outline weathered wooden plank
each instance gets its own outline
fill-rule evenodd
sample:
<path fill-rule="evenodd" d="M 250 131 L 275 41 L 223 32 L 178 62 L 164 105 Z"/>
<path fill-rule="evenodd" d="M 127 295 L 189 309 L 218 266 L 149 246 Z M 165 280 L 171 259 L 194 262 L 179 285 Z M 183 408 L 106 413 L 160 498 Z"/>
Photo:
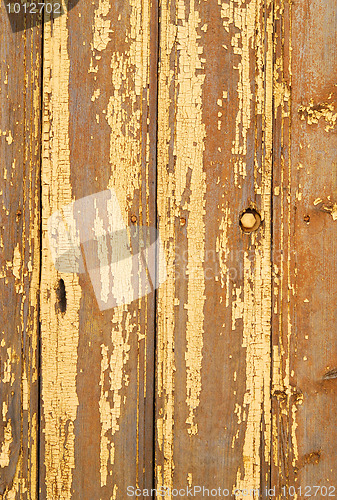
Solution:
<path fill-rule="evenodd" d="M 273 400 L 273 480 L 278 498 L 302 498 L 314 495 L 313 485 L 328 487 L 327 493 L 335 493 L 337 483 L 335 442 L 336 382 L 333 371 L 336 367 L 336 309 L 334 300 L 336 292 L 336 224 L 334 214 L 336 199 L 336 39 L 336 2 L 315 0 L 311 2 L 301 1 L 296 2 L 276 1 L 275 115 L 274 154 L 274 205 L 273 348 Z M 324 498 L 325 489 L 316 491 L 316 496 Z M 289 493 L 288 486 L 299 488 Z"/>
<path fill-rule="evenodd" d="M 5 10 L 5 5 L 1 1 L 0 10 L 0 99 L 1 175 L 0 196 L 1 200 L 0 245 L 1 266 L 0 293 L 1 297 L 0 364 L 0 499 L 37 499 L 38 412 L 38 309 L 40 262 L 39 225 L 40 213 L 40 137 L 41 61 L 41 27 L 32 28 L 26 23 L 26 31 L 13 33 Z"/>
<path fill-rule="evenodd" d="M 167 498 L 173 498 L 172 488 L 200 487 L 227 489 L 231 498 L 235 490 L 265 488 L 269 483 L 270 435 L 270 409 L 271 225 L 272 94 L 273 58 L 273 2 L 256 0 L 247 1 L 207 2 L 169 0 L 162 2 L 159 101 L 158 211 L 160 232 L 164 243 L 168 268 L 168 279 L 158 292 L 157 421 L 157 452 L 156 465 L 157 485 L 172 489 Z M 257 208 L 263 221 L 257 232 L 243 234 L 239 224 L 240 214 L 247 208 Z M 238 491 L 235 498 L 263 498 L 265 493 L 246 496 Z M 204 498 L 202 490 L 195 497 Z"/>
<path fill-rule="evenodd" d="M 100 0 L 92 3 L 80 2 L 68 14 L 45 24 L 44 69 L 43 227 L 42 294 L 42 372 L 43 438 L 41 456 L 41 498 L 102 498 L 125 499 L 127 486 L 152 487 L 154 352 L 154 292 L 128 304 L 100 311 L 94 292 L 95 283 L 85 274 L 56 271 L 48 242 L 48 218 L 60 208 L 65 216 L 69 202 L 97 194 L 109 188 L 116 193 L 124 224 L 155 225 L 155 168 L 157 29 L 157 4 L 152 1 L 118 1 Z M 97 213 L 95 219 L 85 208 L 81 223 L 95 240 L 101 228 L 119 218 L 116 214 Z M 116 277 L 129 287 L 128 269 Z M 102 269 L 102 283 L 110 287 L 109 275 Z M 87 269 L 95 256 L 89 252 L 85 254 Z"/>
<path fill-rule="evenodd" d="M 91 5 L 76 3 L 68 14 L 46 22 L 44 32 L 42 208 L 43 233 L 41 308 L 42 330 L 42 416 L 40 490 L 41 498 L 126 498 L 127 486 L 151 489 L 153 478 L 153 413 L 155 310 L 154 293 L 115 308 L 101 309 L 92 265 L 96 257 L 83 240 L 77 244 L 87 272 L 81 274 L 51 257 L 49 217 L 60 209 L 60 217 L 71 222 L 69 205 L 74 199 L 82 204 L 80 237 L 86 231 L 101 246 L 99 235 L 105 225 L 118 223 L 119 213 L 103 214 L 100 195 L 108 188 L 115 192 L 121 212 L 121 229 L 134 223 L 155 227 L 157 196 L 160 233 L 169 277 L 157 292 L 156 486 L 171 488 L 199 487 L 228 489 L 228 496 L 238 498 L 265 498 L 268 485 L 275 487 L 277 498 L 300 498 L 317 484 L 335 493 L 334 430 L 336 365 L 334 296 L 336 195 L 335 126 L 337 120 L 335 80 L 336 27 L 333 1 L 293 2 L 286 0 L 215 1 L 167 0 L 162 3 L 159 82 L 158 187 L 156 192 L 157 3 L 98 0 Z M 38 368 L 38 302 L 39 280 L 41 29 L 38 25 L 13 34 L 4 11 L 0 21 L 0 111 L 2 150 L 1 278 L 2 310 L 0 384 L 0 498 L 37 498 Z M 244 233 L 238 221 L 246 208 L 260 212 L 262 223 L 256 232 Z M 103 269 L 102 285 L 113 284 Z M 96 194 L 95 214 L 88 197 Z M 125 265 L 121 282 L 126 283 L 129 269 Z"/>

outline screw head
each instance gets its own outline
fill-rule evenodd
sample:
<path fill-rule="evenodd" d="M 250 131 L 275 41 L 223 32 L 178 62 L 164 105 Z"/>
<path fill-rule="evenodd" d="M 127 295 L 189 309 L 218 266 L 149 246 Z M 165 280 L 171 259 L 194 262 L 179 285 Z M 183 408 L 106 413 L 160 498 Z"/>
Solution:
<path fill-rule="evenodd" d="M 137 216 L 136 215 L 132 215 L 131 217 L 131 221 L 132 223 L 136 223 L 137 221 Z"/>

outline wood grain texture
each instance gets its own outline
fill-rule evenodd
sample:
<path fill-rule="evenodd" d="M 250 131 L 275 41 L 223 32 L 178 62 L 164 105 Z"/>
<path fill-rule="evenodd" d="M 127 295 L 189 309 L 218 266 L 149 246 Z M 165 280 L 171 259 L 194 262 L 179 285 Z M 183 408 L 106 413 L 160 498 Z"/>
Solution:
<path fill-rule="evenodd" d="M 1 200 L 0 219 L 0 255 L 1 259 L 0 282 L 1 305 L 0 356 L 0 499 L 37 499 L 38 413 L 38 380 L 39 374 L 38 333 L 40 254 L 39 224 L 40 214 L 40 143 L 41 59 L 41 30 L 38 26 L 32 30 L 27 24 L 27 32 L 12 33 L 3 2 L 0 6 L 0 95 L 1 175 L 0 196 Z"/>
<path fill-rule="evenodd" d="M 128 486 L 148 491 L 154 486 L 167 488 L 165 499 L 176 497 L 171 490 L 197 486 L 228 491 L 228 499 L 302 498 L 313 486 L 337 488 L 334 420 L 337 370 L 335 290 L 336 286 L 337 162 L 336 17 L 334 0 L 161 0 L 96 0 L 88 2 L 62 0 L 66 14 L 52 20 L 46 13 L 43 28 L 36 20 L 23 31 L 12 32 L 2 3 L 0 14 L 0 137 L 1 143 L 0 274 L 1 303 L 0 358 L 0 499 L 93 499 L 126 500 Z M 117 281 L 130 288 L 127 264 L 113 275 L 104 269 L 103 233 L 114 227 L 127 231 L 140 225 L 158 229 L 164 252 L 158 263 L 167 269 L 167 278 L 159 289 L 123 305 L 101 309 L 91 263 L 100 267 L 99 283 L 105 300 Z M 77 215 L 80 225 L 71 252 L 82 256 L 84 272 L 58 266 L 52 253 L 50 217 L 58 213 L 70 235 L 74 200 L 81 211 Z M 256 231 L 244 233 L 239 220 L 246 209 L 260 213 L 261 224 Z M 116 206 L 111 202 L 104 216 L 99 199 L 107 189 L 116 195 Z M 84 232 L 97 244 L 87 248 Z M 124 247 L 119 241 L 116 252 L 121 255 Z M 194 498 L 208 497 L 201 489 Z M 265 488 L 276 488 L 274 497 Z M 315 496 L 324 497 L 324 488 Z"/>
<path fill-rule="evenodd" d="M 116 193 L 124 222 L 128 226 L 133 215 L 141 225 L 155 225 L 155 133 L 157 41 L 157 7 L 155 2 L 120 1 L 112 2 L 99 0 L 95 3 L 77 5 L 67 15 L 45 24 L 44 46 L 43 225 L 44 231 L 42 287 L 42 399 L 43 409 L 41 467 L 41 494 L 43 498 L 125 499 L 127 485 L 152 487 L 154 352 L 154 293 L 128 304 L 100 312 L 88 274 L 57 273 L 51 258 L 47 235 L 48 216 L 75 200 L 112 188 Z M 67 307 L 58 307 L 58 291 L 61 279 L 64 283 Z M 95 237 L 96 226 L 87 228 Z M 102 221 L 96 217 L 97 228 Z M 88 226 L 94 222 L 88 217 Z"/>
<path fill-rule="evenodd" d="M 226 488 L 232 496 L 235 489 L 257 489 L 269 484 L 270 412 L 271 218 L 273 3 L 268 1 L 186 2 L 177 0 L 163 2 L 161 12 L 161 52 L 159 73 L 158 208 L 160 233 L 164 241 L 168 266 L 168 280 L 158 291 L 157 424 L 157 485 L 171 489 L 202 485 L 209 489 Z M 249 207 L 259 209 L 263 223 L 258 233 L 243 234 L 239 225 L 240 214 Z M 196 498 L 205 497 L 201 491 Z M 235 498 L 243 498 L 239 491 Z"/>
<path fill-rule="evenodd" d="M 337 29 L 334 2 L 315 1 L 277 2 L 275 28 L 276 36 L 274 167 L 274 206 L 273 313 L 273 373 L 273 479 L 277 489 L 278 498 L 291 498 L 287 491 L 281 490 L 282 486 L 303 487 L 293 498 L 303 498 L 313 485 L 335 488 L 337 483 L 335 461 L 335 445 L 336 382 L 334 372 L 336 365 L 336 307 L 334 301 L 336 293 L 336 224 L 334 214 L 337 193 L 336 189 L 336 43 Z M 324 489 L 316 495 L 323 498 Z"/>

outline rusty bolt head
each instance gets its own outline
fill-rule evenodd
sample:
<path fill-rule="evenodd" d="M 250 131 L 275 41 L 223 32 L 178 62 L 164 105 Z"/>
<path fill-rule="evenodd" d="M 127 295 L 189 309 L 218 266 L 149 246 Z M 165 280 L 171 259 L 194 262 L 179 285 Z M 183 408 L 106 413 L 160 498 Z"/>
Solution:
<path fill-rule="evenodd" d="M 253 209 L 248 209 L 241 215 L 240 220 L 240 225 L 243 232 L 252 232 L 258 229 L 261 223 L 261 218 L 257 211 Z"/>
<path fill-rule="evenodd" d="M 136 215 L 132 215 L 131 217 L 131 221 L 134 225 L 137 221 L 137 216 Z"/>
<path fill-rule="evenodd" d="M 249 230 L 253 228 L 257 222 L 255 217 L 253 213 L 244 213 L 242 217 L 241 218 L 241 225 L 242 225 L 244 229 L 248 229 Z"/>

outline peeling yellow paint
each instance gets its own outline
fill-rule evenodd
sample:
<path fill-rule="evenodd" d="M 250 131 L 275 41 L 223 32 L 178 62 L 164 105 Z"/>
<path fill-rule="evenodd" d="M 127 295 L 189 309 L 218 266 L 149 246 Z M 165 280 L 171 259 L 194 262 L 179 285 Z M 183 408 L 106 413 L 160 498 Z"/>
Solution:
<path fill-rule="evenodd" d="M 91 98 L 91 101 L 95 102 L 94 101 L 99 97 L 101 93 L 100 89 L 96 89 L 98 90 L 95 90 Z"/>
<path fill-rule="evenodd" d="M 252 233 L 252 244 L 256 243 L 254 262 L 249 259 L 248 251 L 244 256 L 244 285 L 242 298 L 243 304 L 243 346 L 246 350 L 246 389 L 243 406 L 247 412 L 246 428 L 243 449 L 243 469 L 238 468 L 236 488 L 255 491 L 260 487 L 261 467 L 262 460 L 269 463 L 271 427 L 270 373 L 271 357 L 270 347 L 271 289 L 271 226 L 272 164 L 272 134 L 273 112 L 272 107 L 273 85 L 273 14 L 271 0 L 265 2 L 258 0 L 244 5 L 240 3 L 240 13 L 249 25 L 244 27 L 245 39 L 249 33 L 253 44 L 254 32 L 257 55 L 257 89 L 266 89 L 257 94 L 256 113 L 262 115 L 265 152 L 262 160 L 260 193 L 261 197 L 261 212 L 264 223 L 260 238 Z M 250 112 L 250 87 L 242 87 L 247 96 L 242 99 L 243 113 L 248 117 Z M 251 57 L 248 51 L 245 63 L 248 82 L 250 82 Z M 265 25 L 260 25 L 259 14 L 265 11 Z M 261 449 L 261 432 L 264 432 L 264 449 Z M 261 71 L 261 60 L 265 60 L 265 72 Z M 243 498 L 258 498 L 254 492 Z M 239 494 L 235 498 L 242 499 L 243 495 Z M 247 128 L 251 124 L 247 119 Z"/>
<path fill-rule="evenodd" d="M 42 256 L 43 260 L 41 293 L 42 343 L 42 398 L 43 404 L 46 474 L 45 479 L 47 498 L 71 499 L 72 476 L 75 465 L 75 444 L 74 425 L 76 418 L 78 403 L 76 384 L 77 370 L 77 351 L 79 336 L 79 313 L 81 297 L 81 291 L 78 274 L 62 274 L 66 291 L 67 307 L 64 314 L 59 314 L 55 305 L 57 298 L 55 289 L 60 277 L 54 268 L 46 235 L 48 218 L 53 212 L 72 202 L 72 190 L 70 181 L 69 108 L 69 79 L 70 65 L 68 53 L 68 39 L 67 16 L 63 15 L 45 24 L 44 49 L 44 80 L 43 149 L 42 176 L 44 180 L 42 187 L 42 201 L 44 209 L 42 223 L 43 229 Z"/>
<path fill-rule="evenodd" d="M 14 139 L 12 133 L 12 131 L 10 130 L 6 131 L 8 130 L 1 131 L 0 129 L 0 134 L 2 133 L 3 136 L 5 136 L 5 139 L 9 146 L 10 145 L 13 143 Z"/>
<path fill-rule="evenodd" d="M 9 419 L 4 429 L 4 438 L 1 446 L 0 457 L 0 468 L 8 467 L 8 466 L 10 462 L 10 447 L 13 441 L 12 430 L 11 419 Z"/>
<path fill-rule="evenodd" d="M 274 463 L 279 469 L 280 478 L 288 484 L 289 479 L 285 473 L 290 464 L 290 451 L 292 454 L 292 466 L 295 466 L 298 459 L 298 449 L 296 431 L 297 425 L 296 420 L 297 404 L 300 404 L 301 396 L 297 394 L 294 400 L 294 390 L 290 380 L 295 377 L 295 372 L 291 368 L 291 360 L 293 328 L 291 314 L 292 297 L 296 295 L 297 284 L 294 280 L 297 270 L 292 271 L 294 264 L 292 250 L 294 248 L 293 233 L 290 229 L 293 225 L 294 217 L 293 206 L 291 195 L 295 179 L 292 173 L 292 157 L 282 153 L 292 149 L 291 144 L 292 131 L 291 127 L 292 109 L 291 93 L 287 96 L 283 96 L 277 104 L 281 114 L 282 120 L 280 124 L 281 140 L 281 178 L 280 182 L 282 199 L 279 206 L 280 235 L 279 248 L 283 250 L 278 267 L 278 301 L 280 305 L 279 316 L 279 331 L 275 333 L 275 338 L 278 338 L 278 346 L 274 346 L 273 359 L 273 394 L 277 398 L 278 412 L 286 417 L 286 425 L 283 430 L 286 439 L 289 443 L 285 451 L 280 445 L 279 424 L 277 416 L 273 417 L 273 449 Z M 277 70 L 274 74 L 275 80 L 288 80 L 287 84 L 290 89 L 292 85 L 292 4 L 288 3 L 289 27 L 282 32 L 282 38 L 275 43 L 282 43 L 286 35 L 289 40 L 289 49 L 283 53 L 277 64 Z M 309 106 L 301 106 L 299 112 L 302 120 L 307 120 L 309 124 L 318 123 L 320 118 L 324 116 L 328 123 L 326 130 L 333 126 L 335 118 L 320 106 L 314 106 L 312 100 Z M 278 15 L 285 16 L 285 4 L 282 0 L 279 5 Z M 298 189 L 295 193 L 296 198 L 300 200 L 302 196 L 300 184 Z M 303 164 L 299 162 L 296 168 L 297 172 L 302 172 Z M 314 202 L 315 206 L 321 204 L 323 199 L 317 198 Z M 304 149 L 301 142 L 300 149 Z"/>
<path fill-rule="evenodd" d="M 189 487 L 192 487 L 193 478 L 192 473 L 188 473 L 187 478 L 187 483 Z"/>
<path fill-rule="evenodd" d="M 195 413 L 198 406 L 201 389 L 201 374 L 203 339 L 203 326 L 204 318 L 203 309 L 205 301 L 205 281 L 203 265 L 205 250 L 205 223 L 204 219 L 205 211 L 205 202 L 204 198 L 206 191 L 205 174 L 203 170 L 203 161 L 204 141 L 206 132 L 202 119 L 202 88 L 205 76 L 201 71 L 203 67 L 201 60 L 203 49 L 198 42 L 199 36 L 197 31 L 201 21 L 194 0 L 190 2 L 188 15 L 184 1 L 178 0 L 178 26 L 177 30 L 178 72 L 176 79 L 177 89 L 176 137 L 173 154 L 177 157 L 175 187 L 176 204 L 181 204 L 189 172 L 191 169 L 191 179 L 189 188 L 191 192 L 189 202 L 184 206 L 189 212 L 187 228 L 187 241 L 188 255 L 186 275 L 188 280 L 187 303 L 183 306 L 187 311 L 186 340 L 186 350 L 185 355 L 187 375 L 187 395 L 186 402 L 188 407 L 189 415 L 186 421 L 189 435 L 197 434 L 198 428 L 195 419 Z"/>
<path fill-rule="evenodd" d="M 176 280 L 174 260 L 175 244 L 175 228 L 170 219 L 180 217 L 180 210 L 185 209 L 188 215 L 186 229 L 188 254 L 186 270 L 187 288 L 187 298 L 183 308 L 187 311 L 185 362 L 186 360 L 186 400 L 188 411 L 187 426 L 186 430 L 191 437 L 197 433 L 196 411 L 200 403 L 202 363 L 205 281 L 203 267 L 205 248 L 205 178 L 203 167 L 204 138 L 206 133 L 202 118 L 202 89 L 204 81 L 203 62 L 203 49 L 199 41 L 201 35 L 197 32 L 203 27 L 195 1 L 190 2 L 189 9 L 183 1 L 178 0 L 175 19 L 171 18 L 170 6 L 166 3 L 162 3 L 162 31 L 161 42 L 162 56 L 159 77 L 159 100 L 165 104 L 159 107 L 159 171 L 158 200 L 159 228 L 164 246 L 167 266 L 167 279 L 158 292 L 158 395 L 162 402 L 162 406 L 157 417 L 157 431 L 158 445 L 164 456 L 163 468 L 157 464 L 157 477 L 158 485 L 172 486 L 173 455 L 174 381 L 174 308 L 176 292 Z M 174 172 L 168 171 L 169 153 L 168 146 L 172 132 L 169 118 L 171 98 L 170 93 L 171 82 L 175 88 L 176 106 L 174 154 L 176 161 Z M 176 77 L 171 64 L 170 57 L 176 49 Z M 186 189 L 190 191 L 189 201 L 184 201 Z"/>
<path fill-rule="evenodd" d="M 29 410 L 28 409 L 28 399 L 29 395 L 28 388 L 28 383 L 26 371 L 25 366 L 24 369 L 22 380 L 22 409 L 25 411 Z"/>
<path fill-rule="evenodd" d="M 170 159 L 168 147 L 172 132 L 170 122 L 170 86 L 174 84 L 174 70 L 171 66 L 170 57 L 174 48 L 177 29 L 175 22 L 171 20 L 170 4 L 163 2 L 161 9 L 161 23 L 162 27 L 161 40 L 161 49 L 163 56 L 160 63 L 158 101 L 166 104 L 158 108 L 158 153 L 159 157 L 158 168 L 158 189 L 157 197 L 158 203 L 159 229 L 163 244 L 167 269 L 167 280 L 158 291 L 157 313 L 158 317 L 157 336 L 158 340 L 157 359 L 157 394 L 159 406 L 156 425 L 158 447 L 164 458 L 163 464 L 158 463 L 158 455 L 156 459 L 156 476 L 158 488 L 163 486 L 172 489 L 173 485 L 172 472 L 174 468 L 173 451 L 174 393 L 174 376 L 175 370 L 174 347 L 174 327 L 175 272 L 175 233 L 174 226 L 167 214 L 175 211 L 170 202 L 174 197 L 174 176 L 166 170 Z M 173 307 L 166 306 L 171 303 Z"/>
<path fill-rule="evenodd" d="M 108 401 L 108 391 L 104 389 L 104 373 L 108 368 L 109 364 L 108 359 L 108 347 L 104 345 L 101 345 L 102 358 L 101 365 L 101 374 L 100 378 L 101 394 L 99 403 L 101 426 L 100 456 L 100 466 L 101 482 L 101 486 L 105 486 L 107 481 L 108 472 L 109 450 L 109 441 L 106 435 L 107 431 L 111 430 L 111 409 L 110 405 Z"/>
<path fill-rule="evenodd" d="M 121 390 L 128 382 L 124 375 L 124 367 L 129 358 L 130 342 L 129 338 L 134 327 L 130 321 L 130 316 L 127 311 L 127 306 L 123 306 L 118 309 L 114 316 L 114 322 L 112 334 L 112 340 L 113 350 L 109 360 L 108 355 L 108 347 L 104 345 L 101 346 L 102 355 L 100 384 L 101 388 L 101 394 L 99 403 L 101 426 L 100 461 L 101 487 L 107 485 L 108 469 L 108 464 L 114 465 L 115 461 L 115 446 L 113 441 L 113 437 L 119 429 L 118 421 L 121 415 L 122 403 Z M 108 391 L 105 387 L 105 373 L 109 378 Z M 112 405 L 108 400 L 111 393 Z"/>
<path fill-rule="evenodd" d="M 101 51 L 105 50 L 110 40 L 110 35 L 113 31 L 111 28 L 111 20 L 105 18 L 109 15 L 110 9 L 110 0 L 99 0 L 99 4 L 94 14 L 93 37 L 93 43 L 92 47 L 97 51 Z"/>
<path fill-rule="evenodd" d="M 114 485 L 112 499 L 110 500 L 115 500 L 117 499 L 117 495 L 118 487 L 117 485 Z"/>
<path fill-rule="evenodd" d="M 129 227 L 129 214 L 133 201 L 147 179 L 142 176 L 143 169 L 141 152 L 143 146 L 141 141 L 146 140 L 146 163 L 150 162 L 148 139 L 142 128 L 142 112 L 144 89 L 147 93 L 149 82 L 150 4 L 147 0 L 141 4 L 136 0 L 129 0 L 129 20 L 125 32 L 125 43 L 122 48 L 113 52 L 110 63 L 111 72 L 111 92 L 103 114 L 111 130 L 110 137 L 110 161 L 111 171 L 108 187 L 116 193 L 125 225 Z M 111 355 L 108 346 L 102 345 L 101 376 L 100 380 L 101 392 L 99 405 L 101 428 L 100 455 L 100 471 L 101 487 L 106 486 L 116 460 L 114 438 L 119 429 L 119 422 L 127 397 L 121 393 L 129 385 L 129 377 L 124 371 L 129 358 L 131 332 L 137 337 L 139 343 L 137 381 L 139 387 L 139 376 L 144 376 L 144 397 L 146 393 L 146 333 L 137 328 L 138 312 L 134 307 L 125 305 L 115 309 L 111 321 L 111 336 L 112 348 Z M 108 46 L 110 25 L 105 20 L 103 25 L 96 17 L 93 48 L 103 51 Z M 147 207 L 143 212 L 140 207 L 140 224 L 149 225 L 149 216 Z M 107 16 L 109 2 L 100 2 L 100 10 L 94 16 Z M 103 290 L 108 291 L 110 286 L 109 276 L 101 272 L 101 279 Z M 139 374 L 139 357 L 142 349 L 145 359 L 144 374 Z M 97 64 L 94 69 L 92 61 L 88 72 L 95 72 L 99 79 L 101 66 Z M 104 30 L 104 43 L 98 46 L 98 26 L 101 26 L 100 36 Z M 139 308 L 147 306 L 147 296 L 139 300 Z M 124 287 L 132 286 L 131 282 L 126 283 L 127 278 L 126 274 L 122 278 Z M 117 498 L 118 487 L 115 483 L 112 498 Z M 96 101 L 101 91 L 95 90 L 92 100 Z M 99 233 L 99 220 L 96 220 L 95 232 Z M 100 123 L 100 116 L 96 112 L 96 122 Z M 143 396 L 137 392 L 137 400 Z M 138 447 L 136 461 L 138 461 Z"/>
<path fill-rule="evenodd" d="M 337 115 L 335 108 L 334 103 L 315 104 L 312 98 L 308 106 L 302 105 L 299 108 L 299 113 L 301 120 L 306 120 L 309 125 L 317 124 L 322 117 L 326 123 L 325 131 L 328 132 L 334 129 L 336 125 Z"/>
<path fill-rule="evenodd" d="M 3 369 L 3 375 L 2 382 L 5 383 L 9 383 L 13 382 L 14 372 L 13 374 L 11 369 L 12 365 L 12 348 L 10 347 L 8 348 L 7 349 L 7 358 L 4 362 Z"/>
<path fill-rule="evenodd" d="M 224 215 L 220 223 L 219 232 L 219 236 L 217 236 L 216 245 L 216 251 L 219 257 L 219 261 L 221 284 L 222 288 L 226 287 L 226 307 L 229 307 L 230 295 L 230 271 L 228 267 L 227 260 L 229 256 L 229 246 L 228 233 L 229 229 L 232 224 L 230 217 L 230 210 L 229 203 L 227 200 L 226 205 L 223 209 Z"/>
<path fill-rule="evenodd" d="M 244 179 L 247 174 L 246 156 L 247 154 L 247 133 L 250 128 L 254 114 L 253 97 L 251 86 L 252 73 L 251 72 L 251 50 L 253 46 L 255 37 L 255 20 L 257 4 L 257 0 L 252 0 L 248 3 L 242 0 L 225 2 L 218 0 L 218 3 L 221 7 L 221 16 L 225 30 L 229 33 L 232 26 L 237 29 L 232 37 L 231 42 L 234 54 L 239 56 L 240 60 L 234 68 L 238 73 L 237 93 L 238 101 L 238 109 L 236 118 L 235 139 L 233 140 L 232 151 L 234 158 L 234 177 L 235 185 L 239 185 L 239 175 Z M 263 101 L 263 80 L 256 81 L 257 89 L 257 112 L 261 114 L 261 104 Z M 262 67 L 262 60 L 258 60 L 258 64 Z"/>
<path fill-rule="evenodd" d="M 8 406 L 6 402 L 4 400 L 3 403 L 2 412 L 3 422 L 6 422 L 6 418 L 8 410 Z"/>

